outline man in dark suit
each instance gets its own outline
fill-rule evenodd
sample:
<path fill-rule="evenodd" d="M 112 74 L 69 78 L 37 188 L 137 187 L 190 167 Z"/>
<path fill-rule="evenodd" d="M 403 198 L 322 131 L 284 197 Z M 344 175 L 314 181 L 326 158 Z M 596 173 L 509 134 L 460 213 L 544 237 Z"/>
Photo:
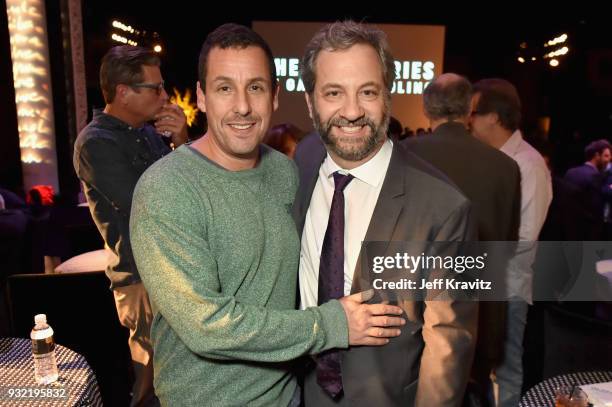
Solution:
<path fill-rule="evenodd" d="M 395 74 L 393 61 L 384 35 L 380 30 L 348 21 L 329 25 L 320 30 L 308 44 L 302 64 L 302 73 L 309 112 L 319 136 L 313 134 L 304 139 L 297 149 L 296 156 L 300 179 L 294 210 L 298 231 L 302 237 L 300 263 L 300 292 L 302 308 L 314 306 L 329 299 L 363 290 L 369 271 L 361 267 L 362 241 L 446 241 L 464 241 L 474 238 L 470 203 L 443 175 L 386 137 L 390 113 L 390 93 Z M 473 302 L 445 301 L 417 301 L 400 299 L 399 303 L 405 311 L 407 323 L 401 335 L 382 347 L 355 347 L 317 357 L 316 364 L 305 376 L 304 397 L 306 406 L 458 406 L 461 402 L 473 356 L 477 319 L 477 304 Z"/>
<path fill-rule="evenodd" d="M 604 181 L 602 189 L 602 194 L 604 198 L 604 208 L 605 236 L 605 240 L 612 240 L 612 163 L 608 163 L 606 170 L 604 173 Z"/>
<path fill-rule="evenodd" d="M 433 132 L 430 136 L 402 142 L 405 147 L 443 172 L 471 201 L 478 224 L 478 239 L 488 241 L 513 241 L 518 239 L 518 229 L 520 222 L 520 172 L 516 162 L 500 151 L 482 142 L 471 135 L 467 129 L 469 119 L 472 88 L 468 80 L 456 74 L 448 73 L 440 76 L 428 85 L 423 94 L 424 112 L 429 121 Z"/>
<path fill-rule="evenodd" d="M 478 226 L 478 238 L 482 241 L 517 241 L 520 221 L 520 171 L 515 161 L 500 151 L 478 140 L 467 131 L 469 121 L 472 87 L 467 79 L 451 72 L 440 76 L 430 83 L 423 94 L 424 112 L 434 133 L 427 137 L 404 141 L 405 147 L 427 161 L 447 175 L 471 201 Z M 484 395 L 490 370 L 501 360 L 505 330 L 505 302 L 487 302 L 480 303 L 479 318 L 479 331 L 473 375 Z"/>
<path fill-rule="evenodd" d="M 605 197 L 604 193 L 605 173 L 608 164 L 610 163 L 611 149 L 610 143 L 604 139 L 591 142 L 585 149 L 585 155 L 586 161 L 583 165 L 572 168 L 568 170 L 565 176 L 565 180 L 577 186 L 580 190 L 584 207 L 588 217 L 589 240 L 604 240 L 604 211 Z"/>

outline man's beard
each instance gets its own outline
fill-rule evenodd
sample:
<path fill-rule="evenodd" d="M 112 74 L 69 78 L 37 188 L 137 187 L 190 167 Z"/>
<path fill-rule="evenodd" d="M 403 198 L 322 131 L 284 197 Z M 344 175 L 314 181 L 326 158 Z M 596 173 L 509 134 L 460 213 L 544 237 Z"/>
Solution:
<path fill-rule="evenodd" d="M 332 117 L 326 123 L 322 123 L 320 116 L 313 101 L 311 108 L 313 113 L 313 123 L 315 128 L 321 137 L 328 150 L 344 160 L 351 161 L 360 161 L 366 158 L 382 144 L 386 137 L 390 118 L 389 103 L 385 101 L 382 121 L 378 126 L 368 116 L 363 116 L 356 120 L 352 121 L 339 117 Z M 368 126 L 371 132 L 366 136 L 363 143 L 348 143 L 340 144 L 340 137 L 349 140 L 354 136 L 339 136 L 331 134 L 334 126 L 357 126 L 355 127 Z"/>

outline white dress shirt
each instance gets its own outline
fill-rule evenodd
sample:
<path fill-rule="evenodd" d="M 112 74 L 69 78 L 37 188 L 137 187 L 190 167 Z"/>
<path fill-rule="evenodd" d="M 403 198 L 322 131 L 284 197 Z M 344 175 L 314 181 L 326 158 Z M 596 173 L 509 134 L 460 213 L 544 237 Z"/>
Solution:
<path fill-rule="evenodd" d="M 347 171 L 338 166 L 328 153 L 320 168 L 318 177 L 306 216 L 302 235 L 299 272 L 301 303 L 301 309 L 317 305 L 318 295 L 318 277 L 321 252 L 328 221 L 334 190 L 334 184 L 333 173 L 337 171 L 343 174 L 351 174 L 354 178 L 344 190 L 345 203 L 344 260 L 344 294 L 349 296 L 351 288 L 354 271 L 361 248 L 361 244 L 365 237 L 390 162 L 393 143 L 388 139 L 375 156 L 360 166 Z"/>
<path fill-rule="evenodd" d="M 516 130 L 513 134 L 500 149 L 503 152 L 515 160 L 519 167 L 521 175 L 521 209 L 519 233 L 519 241 L 527 243 L 520 243 L 516 255 L 509 263 L 508 282 L 508 288 L 511 295 L 518 296 L 530 303 L 532 302 L 532 288 L 533 272 L 532 267 L 535 257 L 538 237 L 545 220 L 552 198 L 552 186 L 550 173 L 543 158 L 538 151 L 523 139 L 520 130 Z"/>

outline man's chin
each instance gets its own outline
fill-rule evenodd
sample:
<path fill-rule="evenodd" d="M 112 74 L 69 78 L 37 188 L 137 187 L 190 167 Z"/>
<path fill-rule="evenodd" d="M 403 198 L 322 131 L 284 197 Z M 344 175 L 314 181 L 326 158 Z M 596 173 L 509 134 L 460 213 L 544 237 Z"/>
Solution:
<path fill-rule="evenodd" d="M 256 155 L 259 150 L 259 143 L 245 142 L 241 143 L 235 143 L 232 147 L 233 153 L 238 156 L 241 156 L 245 158 L 251 157 L 254 155 Z"/>
<path fill-rule="evenodd" d="M 370 134 L 355 136 L 349 136 L 343 135 L 339 136 L 335 134 L 331 133 L 328 139 L 329 143 L 326 144 L 335 146 L 336 149 L 349 151 L 354 150 L 358 150 L 363 149 L 367 145 L 369 141 L 372 136 Z"/>
<path fill-rule="evenodd" d="M 332 151 L 341 158 L 350 161 L 360 161 L 368 156 L 376 148 L 367 148 L 368 146 L 366 142 L 357 143 L 353 141 L 349 143 L 335 143 L 330 146 Z"/>

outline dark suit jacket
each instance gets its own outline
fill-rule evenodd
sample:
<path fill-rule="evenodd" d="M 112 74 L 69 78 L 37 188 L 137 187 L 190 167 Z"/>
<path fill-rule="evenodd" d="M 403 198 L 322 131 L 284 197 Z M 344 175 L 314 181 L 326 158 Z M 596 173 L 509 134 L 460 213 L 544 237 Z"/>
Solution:
<path fill-rule="evenodd" d="M 571 241 L 596 240 L 596 232 L 592 230 L 590 216 L 584 205 L 582 192 L 578 186 L 559 177 L 552 176 L 552 185 L 553 197 L 547 215 L 546 219 L 539 236 L 539 240 L 548 241 Z M 556 273 L 556 269 L 549 270 Z"/>
<path fill-rule="evenodd" d="M 604 197 L 602 193 L 602 189 L 605 181 L 605 174 L 599 171 L 592 166 L 583 163 L 583 165 L 569 169 L 565 175 L 564 179 L 578 187 L 580 191 L 582 204 L 587 217 L 589 233 L 589 240 L 604 240 L 603 229 Z"/>
<path fill-rule="evenodd" d="M 477 319 L 477 308 L 475 302 L 443 301 L 401 301 L 399 305 L 403 307 L 407 321 L 401 335 L 382 347 L 354 347 L 342 352 L 342 375 L 344 396 L 335 403 L 316 384 L 316 374 L 311 372 L 306 378 L 304 395 L 307 406 L 460 406 L 473 356 Z M 475 233 L 472 223 L 470 202 L 436 170 L 395 143 L 389 167 L 366 234 L 366 241 L 461 241 L 473 239 Z M 304 139 L 297 148 L 295 158 L 299 169 L 300 183 L 294 210 L 298 230 L 301 235 L 320 166 L 327 153 L 316 133 Z M 352 293 L 361 291 L 360 282 L 367 279 L 359 261 L 353 277 Z"/>
<path fill-rule="evenodd" d="M 455 122 L 448 122 L 437 127 L 430 136 L 404 141 L 405 147 L 447 175 L 468 198 L 472 202 L 474 214 L 478 224 L 478 238 L 482 241 L 517 241 L 520 222 L 521 192 L 520 187 L 520 171 L 516 162 L 504 153 L 478 140 L 469 133 L 463 124 Z M 491 368 L 501 361 L 505 336 L 506 303 L 483 302 L 480 309 L 479 330 L 483 334 L 478 336 L 474 374 L 476 380 L 480 382 L 487 380 Z"/>
<path fill-rule="evenodd" d="M 602 188 L 602 192 L 604 199 L 607 203 L 612 203 L 612 168 L 609 168 L 604 174 L 604 182 Z"/>
<path fill-rule="evenodd" d="M 470 135 L 462 123 L 450 122 L 438 126 L 431 135 L 417 139 L 409 139 L 404 142 L 405 147 L 441 171 L 453 181 L 472 203 L 473 211 L 478 223 L 478 238 L 482 241 L 517 241 L 520 222 L 520 172 L 518 166 L 514 160 L 499 150 L 489 146 Z"/>

